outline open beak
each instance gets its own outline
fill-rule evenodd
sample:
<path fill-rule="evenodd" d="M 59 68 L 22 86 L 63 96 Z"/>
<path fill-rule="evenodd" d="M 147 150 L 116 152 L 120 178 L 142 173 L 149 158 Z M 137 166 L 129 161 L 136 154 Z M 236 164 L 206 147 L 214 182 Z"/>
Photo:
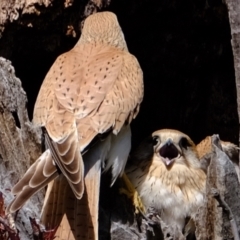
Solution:
<path fill-rule="evenodd" d="M 161 158 L 165 164 L 167 166 L 171 165 L 174 161 L 180 154 L 178 149 L 177 148 L 173 143 L 171 139 L 167 139 L 169 140 L 161 147 L 159 151 L 159 156 L 160 154 Z"/>

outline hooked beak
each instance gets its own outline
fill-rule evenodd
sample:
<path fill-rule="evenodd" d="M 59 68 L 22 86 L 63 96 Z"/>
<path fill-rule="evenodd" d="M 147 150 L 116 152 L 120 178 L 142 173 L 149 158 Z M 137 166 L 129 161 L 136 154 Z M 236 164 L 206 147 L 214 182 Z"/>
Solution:
<path fill-rule="evenodd" d="M 175 145 L 173 143 L 171 139 L 167 139 L 169 140 L 161 147 L 159 151 L 159 155 L 160 155 L 162 160 L 166 166 L 168 166 L 172 164 L 176 158 L 180 155 L 179 151 Z"/>

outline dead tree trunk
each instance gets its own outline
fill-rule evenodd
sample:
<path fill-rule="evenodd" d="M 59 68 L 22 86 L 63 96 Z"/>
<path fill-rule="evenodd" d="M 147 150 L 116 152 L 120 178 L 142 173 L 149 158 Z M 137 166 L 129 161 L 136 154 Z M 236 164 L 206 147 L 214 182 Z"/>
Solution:
<path fill-rule="evenodd" d="M 226 3 L 228 8 L 229 20 L 231 29 L 232 41 L 231 39 L 232 48 L 234 59 L 235 76 L 236 84 L 237 95 L 238 111 L 238 116 L 240 120 L 240 1 L 238 0 L 226 0 Z M 240 138 L 240 133 L 239 136 Z"/>
<path fill-rule="evenodd" d="M 11 192 L 12 187 L 26 171 L 33 162 L 38 158 L 41 153 L 41 144 L 40 140 L 41 136 L 41 130 L 34 127 L 29 120 L 27 110 L 26 108 L 27 100 L 26 94 L 22 88 L 20 79 L 16 78 L 14 69 L 11 64 L 11 62 L 3 58 L 0 58 L 0 139 L 0 185 L 1 183 L 0 191 L 2 192 L 5 205 L 9 204 L 13 196 Z M 16 225 L 20 232 L 20 239 L 32 239 L 32 228 L 30 224 L 29 217 L 35 218 L 39 218 L 41 208 L 44 196 L 42 192 L 41 192 L 36 195 L 27 203 L 25 208 L 17 214 Z M 16 126 L 16 121 L 19 121 L 19 127 Z"/>

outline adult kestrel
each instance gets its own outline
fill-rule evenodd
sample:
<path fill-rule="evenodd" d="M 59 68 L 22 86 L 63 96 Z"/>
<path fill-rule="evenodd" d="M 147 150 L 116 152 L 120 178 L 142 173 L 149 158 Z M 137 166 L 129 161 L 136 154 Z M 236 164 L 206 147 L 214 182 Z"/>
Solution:
<path fill-rule="evenodd" d="M 77 238 L 81 239 L 85 237 L 89 239 L 98 239 L 98 204 L 101 167 L 105 170 L 112 169 L 112 183 L 123 172 L 131 145 L 131 133 L 129 125 L 133 119 L 137 116 L 143 96 L 143 74 L 137 59 L 129 53 L 124 37 L 116 16 L 110 12 L 101 12 L 89 16 L 85 21 L 80 39 L 72 50 L 59 56 L 50 69 L 46 76 L 42 85 L 35 105 L 33 122 L 39 126 L 44 127 L 46 140 L 48 148 L 29 169 L 24 176 L 15 186 L 12 191 L 16 196 L 12 203 L 8 206 L 8 211 L 12 213 L 22 207 L 29 197 L 51 182 L 48 189 L 46 202 L 52 202 L 50 198 L 57 194 L 62 204 L 69 197 L 67 188 L 70 184 L 72 191 L 77 199 L 82 199 L 79 203 L 81 210 L 76 210 L 73 216 L 81 220 L 78 229 Z M 44 215 L 45 224 L 48 224 L 48 215 Z M 61 172 L 64 177 L 58 177 Z M 63 208 L 60 203 L 57 208 Z M 86 219 L 86 211 L 89 217 Z M 59 194 L 60 189 L 64 190 Z M 87 232 L 91 230 L 93 234 Z"/>

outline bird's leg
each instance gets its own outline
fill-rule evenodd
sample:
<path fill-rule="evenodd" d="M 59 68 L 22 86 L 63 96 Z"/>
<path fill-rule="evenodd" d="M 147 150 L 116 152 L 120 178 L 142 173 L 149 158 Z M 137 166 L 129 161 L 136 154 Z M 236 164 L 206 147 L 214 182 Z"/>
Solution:
<path fill-rule="evenodd" d="M 132 199 L 133 204 L 135 208 L 135 213 L 137 214 L 141 213 L 143 216 L 145 212 L 145 208 L 137 191 L 134 187 L 133 185 L 125 173 L 123 173 L 122 179 L 125 184 L 125 188 L 120 188 L 120 193 L 123 194 L 127 195 L 127 197 Z"/>

